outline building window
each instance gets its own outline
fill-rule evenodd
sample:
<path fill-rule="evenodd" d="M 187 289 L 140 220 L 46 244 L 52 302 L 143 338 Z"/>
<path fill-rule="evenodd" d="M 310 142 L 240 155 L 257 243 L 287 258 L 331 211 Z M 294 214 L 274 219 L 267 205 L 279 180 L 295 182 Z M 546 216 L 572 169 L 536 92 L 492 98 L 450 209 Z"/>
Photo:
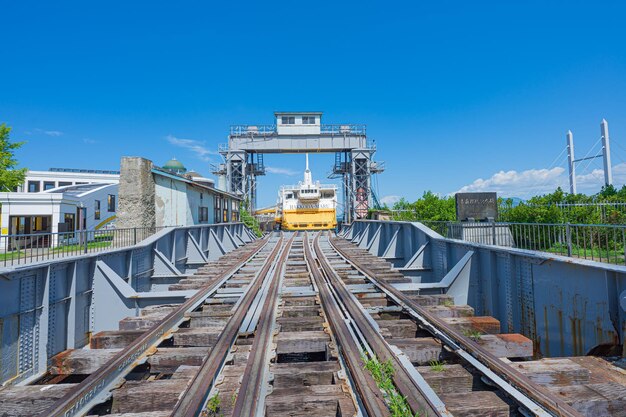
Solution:
<path fill-rule="evenodd" d="M 302 124 L 307 124 L 311 125 L 315 124 L 316 117 L 314 116 L 303 116 L 302 119 Z"/>
<path fill-rule="evenodd" d="M 199 207 L 199 214 L 198 218 L 199 222 L 208 222 L 208 207 Z"/>
<path fill-rule="evenodd" d="M 232 222 L 236 222 L 239 221 L 239 202 L 233 199 L 232 201 L 231 199 L 231 220 Z"/>
<path fill-rule="evenodd" d="M 221 200 L 219 196 L 214 196 L 214 222 L 216 223 L 220 223 L 221 213 L 220 202 Z"/>
<path fill-rule="evenodd" d="M 295 124 L 295 117 L 293 116 L 282 116 L 281 118 L 281 122 L 284 126 L 285 125 Z"/>
<path fill-rule="evenodd" d="M 64 232 L 68 233 L 72 233 L 65 236 L 67 237 L 73 237 L 74 235 L 73 233 L 75 229 L 75 215 L 71 213 L 65 213 L 64 216 L 64 222 L 65 226 L 64 228 Z"/>
<path fill-rule="evenodd" d="M 108 212 L 115 212 L 116 207 L 115 204 L 115 195 L 108 195 Z"/>
<path fill-rule="evenodd" d="M 100 214 L 100 200 L 95 200 L 94 209 L 94 218 L 95 220 L 99 220 L 101 215 Z"/>
<path fill-rule="evenodd" d="M 28 192 L 32 193 L 39 192 L 40 190 L 40 182 L 38 181 L 28 181 Z"/>
<path fill-rule="evenodd" d="M 72 184 L 71 182 L 59 182 L 59 185 L 58 186 L 60 187 L 73 185 Z"/>
<path fill-rule="evenodd" d="M 44 191 L 49 190 L 55 188 L 55 182 L 53 182 L 45 181 L 43 187 Z"/>

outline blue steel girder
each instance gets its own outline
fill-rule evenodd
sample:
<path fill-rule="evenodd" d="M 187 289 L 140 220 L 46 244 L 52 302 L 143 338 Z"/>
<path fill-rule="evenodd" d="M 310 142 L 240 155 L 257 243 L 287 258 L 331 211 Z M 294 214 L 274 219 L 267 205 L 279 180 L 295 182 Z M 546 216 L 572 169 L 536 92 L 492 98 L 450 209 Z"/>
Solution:
<path fill-rule="evenodd" d="M 468 272 L 467 301 L 475 310 L 477 315 L 492 315 L 498 319 L 504 332 L 519 332 L 534 340 L 538 353 L 547 356 L 585 355 L 595 347 L 606 344 L 618 345 L 623 343 L 626 326 L 626 267 L 616 265 L 566 257 L 540 252 L 478 244 L 445 238 L 419 223 L 372 221 L 356 221 L 342 235 L 364 248 L 375 230 L 380 230 L 376 243 L 368 248 L 371 253 L 379 256 L 381 246 L 385 256 L 399 268 L 411 262 L 419 251 L 423 251 L 423 262 L 431 266 L 418 274 L 415 282 L 428 283 L 439 283 L 464 260 L 468 253 L 472 252 L 471 260 L 466 266 Z"/>
<path fill-rule="evenodd" d="M 103 330 L 117 330 L 119 320 L 129 315 L 139 314 L 142 307 L 149 305 L 183 301 L 189 294 L 184 291 L 160 291 L 167 286 L 157 284 L 162 278 L 155 277 L 155 259 L 171 272 L 173 280 L 186 276 L 179 271 L 193 270 L 198 264 L 189 263 L 187 253 L 201 247 L 209 259 L 216 259 L 231 250 L 253 239 L 251 232 L 241 223 L 225 223 L 223 224 L 170 228 L 160 231 L 136 245 L 102 252 L 66 257 L 0 269 L 0 383 L 23 384 L 40 377 L 46 370 L 48 360 L 57 353 L 70 348 L 80 348 L 88 344 L 92 333 Z"/>

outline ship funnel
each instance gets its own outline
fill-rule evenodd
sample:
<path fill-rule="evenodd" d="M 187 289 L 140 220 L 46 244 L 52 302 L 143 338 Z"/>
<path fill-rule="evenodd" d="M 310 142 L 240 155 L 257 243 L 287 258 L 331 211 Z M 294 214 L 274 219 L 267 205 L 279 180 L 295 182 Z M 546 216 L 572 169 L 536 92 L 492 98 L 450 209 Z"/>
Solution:
<path fill-rule="evenodd" d="M 309 168 L 309 164 L 308 153 L 306 155 L 306 162 L 304 176 L 304 185 L 313 185 L 312 176 L 312 175 Z"/>

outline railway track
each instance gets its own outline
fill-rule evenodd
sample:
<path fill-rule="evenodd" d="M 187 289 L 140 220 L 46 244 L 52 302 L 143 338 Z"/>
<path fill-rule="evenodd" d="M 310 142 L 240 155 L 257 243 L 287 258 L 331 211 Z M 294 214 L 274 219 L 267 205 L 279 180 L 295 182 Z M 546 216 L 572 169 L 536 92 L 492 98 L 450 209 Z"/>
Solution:
<path fill-rule="evenodd" d="M 0 417 L 106 415 L 118 417 L 179 416 L 386 416 L 529 416 L 626 416 L 626 374 L 597 358 L 568 358 L 533 360 L 533 342 L 520 335 L 499 335 L 499 323 L 491 317 L 475 317 L 470 306 L 456 305 L 450 295 L 401 292 L 394 285 L 411 281 L 384 261 L 328 233 L 271 234 L 202 267 L 192 276 L 172 285 L 171 289 L 198 289 L 197 293 L 182 305 L 162 305 L 144 309 L 140 316 L 123 319 L 118 330 L 94 334 L 90 349 L 66 350 L 52 359 L 46 376 L 31 386 L 0 389 Z"/>

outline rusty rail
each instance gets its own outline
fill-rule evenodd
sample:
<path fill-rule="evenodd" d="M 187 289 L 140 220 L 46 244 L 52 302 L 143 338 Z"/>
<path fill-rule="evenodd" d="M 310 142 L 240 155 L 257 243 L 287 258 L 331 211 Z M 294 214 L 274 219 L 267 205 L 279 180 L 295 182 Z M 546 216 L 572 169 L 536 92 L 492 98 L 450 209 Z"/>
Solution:
<path fill-rule="evenodd" d="M 262 390 L 262 386 L 265 382 L 263 372 L 268 351 L 271 345 L 273 324 L 275 320 L 275 309 L 281 282 L 280 278 L 286 267 L 285 263 L 293 242 L 298 233 L 296 232 L 288 242 L 276 266 L 262 309 L 259 322 L 256 327 L 255 336 L 244 372 L 232 415 L 234 417 L 253 416 L 257 408 Z"/>
<path fill-rule="evenodd" d="M 268 274 L 283 246 L 284 237 L 281 233 L 280 239 L 266 260 L 260 272 L 249 286 L 237 310 L 229 320 L 209 354 L 194 377 L 190 382 L 188 389 L 176 405 L 170 417 L 195 417 L 201 414 L 210 392 L 226 358 L 239 333 L 240 328 L 257 293 L 261 287 L 264 277 Z M 294 237 L 292 237 L 286 246 L 290 246 Z M 281 261 L 287 252 L 283 250 Z"/>
<path fill-rule="evenodd" d="M 318 265 L 311 252 L 308 241 L 308 234 L 305 234 L 304 243 L 305 258 L 310 271 L 318 288 L 321 305 L 338 344 L 337 348 L 342 354 L 358 395 L 369 417 L 380 417 L 389 416 L 390 412 L 378 387 L 369 372 L 365 370 L 361 355 L 361 350 L 354 340 L 338 302 L 334 297 Z"/>
<path fill-rule="evenodd" d="M 509 395 L 519 401 L 535 415 L 552 415 L 562 417 L 583 417 L 580 413 L 568 404 L 535 384 L 526 376 L 500 360 L 480 346 L 474 343 L 460 332 L 450 327 L 444 321 L 427 311 L 400 291 L 384 280 L 376 278 L 376 273 L 360 262 L 354 260 L 340 247 L 334 244 L 334 239 L 328 238 L 332 248 L 357 269 L 375 285 L 413 315 L 425 329 L 429 331 L 454 351 L 466 359 L 476 361 L 495 375 L 486 376 Z"/>
<path fill-rule="evenodd" d="M 440 400 L 436 402 L 433 398 L 434 393 L 426 393 L 414 380 L 379 332 L 372 324 L 358 304 L 359 303 L 350 292 L 327 260 L 319 245 L 319 233 L 314 240 L 314 247 L 320 266 L 328 278 L 328 284 L 331 285 L 340 300 L 374 352 L 381 362 L 391 360 L 395 371 L 393 378 L 394 383 L 400 394 L 405 397 L 414 413 L 424 414 L 431 416 L 452 416 L 442 405 Z"/>
<path fill-rule="evenodd" d="M 261 246 L 244 252 L 241 257 L 241 261 L 223 273 L 219 278 L 208 284 L 155 326 L 143 334 L 130 345 L 110 360 L 97 372 L 92 374 L 56 402 L 48 409 L 37 417 L 71 417 L 85 414 L 93 406 L 104 401 L 108 396 L 109 391 L 129 372 L 144 359 L 184 321 L 186 313 L 195 309 L 218 288 L 264 248 L 268 242 L 267 237 Z"/>

